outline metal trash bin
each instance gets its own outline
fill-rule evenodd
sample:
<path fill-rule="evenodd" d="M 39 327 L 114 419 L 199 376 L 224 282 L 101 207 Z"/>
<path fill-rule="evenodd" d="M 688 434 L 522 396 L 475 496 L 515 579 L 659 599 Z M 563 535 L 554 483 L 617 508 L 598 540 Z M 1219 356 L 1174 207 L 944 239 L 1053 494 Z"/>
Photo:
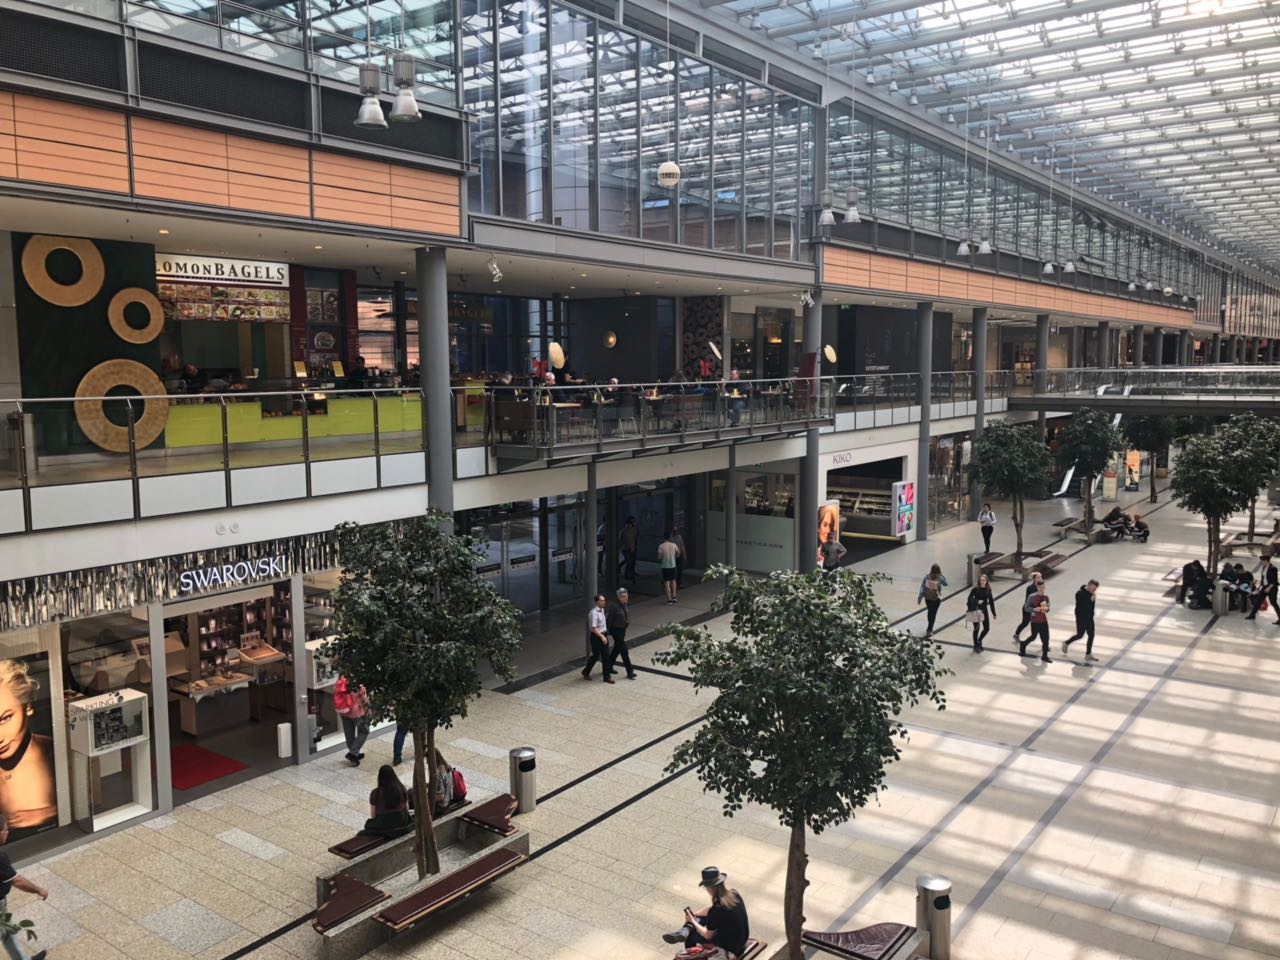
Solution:
<path fill-rule="evenodd" d="M 933 875 L 922 875 L 917 877 L 916 929 L 929 932 L 929 960 L 950 960 L 951 923 L 951 900 L 952 882 L 945 877 Z"/>
<path fill-rule="evenodd" d="M 967 553 L 967 585 L 971 587 L 975 586 L 981 573 L 980 565 L 978 564 L 978 560 L 987 554 L 979 552 Z"/>
<path fill-rule="evenodd" d="M 509 750 L 509 769 L 510 791 L 517 801 L 517 813 L 522 814 L 534 811 L 537 803 L 536 786 L 536 751 L 531 747 L 520 747 Z"/>
<path fill-rule="evenodd" d="M 1215 581 L 1213 587 L 1212 606 L 1214 614 L 1218 616 L 1225 616 L 1228 612 L 1229 606 L 1230 594 L 1224 581 Z"/>

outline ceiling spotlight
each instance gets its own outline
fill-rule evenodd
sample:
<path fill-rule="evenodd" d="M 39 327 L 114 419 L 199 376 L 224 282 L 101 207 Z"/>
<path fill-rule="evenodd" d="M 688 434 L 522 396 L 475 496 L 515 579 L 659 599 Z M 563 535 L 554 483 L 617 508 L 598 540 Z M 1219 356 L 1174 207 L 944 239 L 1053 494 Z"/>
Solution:
<path fill-rule="evenodd" d="M 820 193 L 820 201 L 822 209 L 817 222 L 821 226 L 831 226 L 835 224 L 835 217 L 832 209 L 833 203 L 833 192 L 828 188 L 824 188 Z"/>
<path fill-rule="evenodd" d="M 891 79 L 888 88 L 889 92 L 894 93 L 898 92 L 899 87 L 895 79 Z"/>
<path fill-rule="evenodd" d="M 359 71 L 360 90 L 363 98 L 355 122 L 356 126 L 367 129 L 387 128 L 387 122 L 382 112 L 381 104 L 378 98 L 381 90 L 381 71 L 379 66 L 370 60 L 360 64 Z"/>
<path fill-rule="evenodd" d="M 161 228 L 157 231 L 159 235 L 166 236 L 170 234 L 169 229 L 165 228 Z"/>
<path fill-rule="evenodd" d="M 497 263 L 495 256 L 491 255 L 487 264 L 491 274 L 492 280 L 495 284 L 502 282 L 503 275 Z"/>
<path fill-rule="evenodd" d="M 951 107 L 948 107 L 946 112 L 945 121 L 946 123 L 954 125 L 957 122 L 953 111 Z"/>
<path fill-rule="evenodd" d="M 1042 275 L 1053 275 L 1055 272 L 1055 267 L 1053 261 L 1046 261 L 1042 269 Z"/>
<path fill-rule="evenodd" d="M 868 86 L 872 86 L 876 85 L 876 78 L 873 70 L 869 69 L 866 74 L 865 79 Z"/>
<path fill-rule="evenodd" d="M 991 245 L 987 239 L 982 239 L 977 249 L 977 254 L 981 256 L 991 255 L 993 251 Z"/>
<path fill-rule="evenodd" d="M 1137 292 L 1138 288 L 1137 283 L 1133 281 L 1130 281 L 1127 288 L 1129 292 Z"/>
<path fill-rule="evenodd" d="M 1144 285 L 1144 290 L 1148 292 L 1155 290 L 1155 285 L 1153 281 L 1147 280 Z"/>
<path fill-rule="evenodd" d="M 957 246 L 956 255 L 960 257 L 968 257 L 970 254 L 970 246 L 968 240 L 962 239 Z"/>
<path fill-rule="evenodd" d="M 814 306 L 815 302 L 812 297 L 810 291 L 807 289 L 801 291 L 799 298 L 801 305 L 806 308 Z"/>
<path fill-rule="evenodd" d="M 1073 259 L 1068 259 L 1063 267 L 1063 274 L 1074 274 L 1076 271 L 1076 267 Z"/>
<path fill-rule="evenodd" d="M 857 186 L 852 186 L 848 188 L 846 212 L 844 219 L 844 224 L 857 224 L 861 223 L 861 218 L 858 211 L 859 193 Z"/>
<path fill-rule="evenodd" d="M 393 59 L 393 79 L 398 91 L 389 114 L 389 119 L 394 123 L 415 122 L 421 120 L 421 114 L 414 91 L 416 80 L 416 62 L 414 56 L 407 51 L 402 50 L 395 53 Z"/>
<path fill-rule="evenodd" d="M 1188 295 L 1183 294 L 1181 298 L 1181 303 L 1185 305 L 1190 303 L 1190 299 Z"/>
<path fill-rule="evenodd" d="M 913 89 L 909 97 L 909 104 L 913 106 L 919 106 L 919 99 L 915 91 Z"/>

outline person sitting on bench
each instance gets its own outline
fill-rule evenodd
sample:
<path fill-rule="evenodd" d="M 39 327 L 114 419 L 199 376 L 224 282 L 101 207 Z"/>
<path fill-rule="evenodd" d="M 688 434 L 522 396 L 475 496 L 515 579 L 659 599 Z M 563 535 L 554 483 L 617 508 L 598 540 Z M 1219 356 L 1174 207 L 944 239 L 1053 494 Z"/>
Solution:
<path fill-rule="evenodd" d="M 699 885 L 707 890 L 711 900 L 709 905 L 697 911 L 685 907 L 684 925 L 677 930 L 663 935 L 663 940 L 668 943 L 685 943 L 686 949 L 705 944 L 718 947 L 734 960 L 742 955 L 749 937 L 749 924 L 745 905 L 738 891 L 726 887 L 728 876 L 714 866 L 703 868 Z"/>
<path fill-rule="evenodd" d="M 1217 578 L 1222 585 L 1221 589 L 1227 594 L 1227 610 L 1234 610 L 1237 605 L 1237 591 L 1238 579 L 1233 565 L 1229 560 L 1224 562 L 1222 569 Z"/>
<path fill-rule="evenodd" d="M 1129 531 L 1123 513 L 1118 506 L 1110 511 L 1103 519 L 1103 524 L 1106 531 L 1115 539 L 1120 539 Z"/>
<path fill-rule="evenodd" d="M 1132 518 L 1132 528 L 1131 533 L 1135 542 L 1146 543 L 1148 540 L 1151 532 L 1148 522 L 1139 514 L 1135 513 Z"/>
<path fill-rule="evenodd" d="M 362 833 L 384 836 L 390 839 L 406 835 L 413 829 L 414 823 L 411 811 L 413 806 L 412 794 L 403 786 L 391 765 L 383 764 L 378 771 L 377 785 L 369 795 L 370 814 Z"/>

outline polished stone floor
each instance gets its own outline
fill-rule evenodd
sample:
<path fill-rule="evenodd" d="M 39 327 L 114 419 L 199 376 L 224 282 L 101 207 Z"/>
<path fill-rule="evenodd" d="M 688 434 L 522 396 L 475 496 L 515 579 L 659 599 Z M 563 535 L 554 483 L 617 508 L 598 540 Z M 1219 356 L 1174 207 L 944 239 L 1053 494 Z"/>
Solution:
<path fill-rule="evenodd" d="M 981 547 L 976 524 L 957 527 L 861 564 L 894 576 L 876 589 L 886 612 L 905 629 L 924 629 L 915 593 L 929 562 L 940 561 L 952 584 L 939 619 L 950 677 L 945 712 L 917 708 L 906 717 L 912 735 L 883 795 L 852 821 L 810 840 L 809 925 L 833 930 L 914 917 L 914 877 L 939 872 L 954 881 L 953 957 L 989 960 L 1257 960 L 1280 956 L 1280 630 L 1268 616 L 1252 622 L 1176 606 L 1165 574 L 1204 549 L 1203 524 L 1163 501 L 1148 513 L 1154 534 L 1148 545 L 1060 543 L 1068 558 L 1050 579 L 1054 664 L 1018 658 L 1010 639 L 1022 586 L 1012 579 L 996 581 L 998 620 L 982 656 L 971 653 L 963 624 L 964 555 Z M 787 833 L 768 810 L 749 808 L 728 820 L 692 774 L 672 777 L 663 772 L 673 747 L 710 704 L 679 677 L 645 671 L 635 683 L 585 684 L 576 672 L 542 668 L 579 654 L 583 627 L 572 620 L 542 635 L 521 673 L 541 671 L 529 681 L 486 692 L 467 719 L 441 736 L 445 755 L 464 770 L 478 796 L 505 789 L 507 748 L 526 743 L 538 748 L 541 795 L 639 747 L 638 752 L 559 793 L 516 822 L 531 833 L 535 858 L 423 931 L 402 936 L 372 957 L 663 960 L 674 952 L 658 938 L 688 904 L 701 904 L 698 869 L 712 862 L 727 871 L 749 906 L 753 933 L 780 944 Z M 57 959 L 226 958 L 252 943 L 263 960 L 318 957 L 318 937 L 307 924 L 272 936 L 311 909 L 315 875 L 339 867 L 325 848 L 357 827 L 377 764 L 390 756 L 389 737 L 373 741 L 359 770 L 334 755 L 258 778 L 21 870 L 52 890 L 47 904 L 15 892 L 10 901 L 19 916 L 32 918 Z M 1089 577 L 1099 578 L 1097 664 L 1086 664 L 1081 643 L 1063 657 L 1057 644 L 1071 632 L 1071 595 Z M 677 608 L 641 601 L 636 631 L 642 633 L 668 617 L 704 612 L 712 592 L 704 586 Z M 1031 506 L 1027 543 L 1045 546 L 1072 504 L 1054 501 Z M 996 546 L 1010 548 L 1013 534 L 1002 505 Z M 634 651 L 643 666 L 664 642 L 659 635 Z M 718 636 L 727 632 L 722 617 L 706 624 Z"/>

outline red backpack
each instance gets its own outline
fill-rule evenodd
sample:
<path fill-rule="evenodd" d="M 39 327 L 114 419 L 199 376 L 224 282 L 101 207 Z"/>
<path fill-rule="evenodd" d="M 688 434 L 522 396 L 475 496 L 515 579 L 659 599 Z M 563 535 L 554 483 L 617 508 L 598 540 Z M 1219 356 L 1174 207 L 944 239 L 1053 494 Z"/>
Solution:
<path fill-rule="evenodd" d="M 358 696 L 350 691 L 346 676 L 340 676 L 336 682 L 333 694 L 335 712 L 342 717 L 357 717 L 361 715 Z"/>
<path fill-rule="evenodd" d="M 467 786 L 464 778 L 460 770 L 454 767 L 451 772 L 451 776 L 453 791 L 453 801 L 457 802 L 465 799 L 467 791 Z"/>

